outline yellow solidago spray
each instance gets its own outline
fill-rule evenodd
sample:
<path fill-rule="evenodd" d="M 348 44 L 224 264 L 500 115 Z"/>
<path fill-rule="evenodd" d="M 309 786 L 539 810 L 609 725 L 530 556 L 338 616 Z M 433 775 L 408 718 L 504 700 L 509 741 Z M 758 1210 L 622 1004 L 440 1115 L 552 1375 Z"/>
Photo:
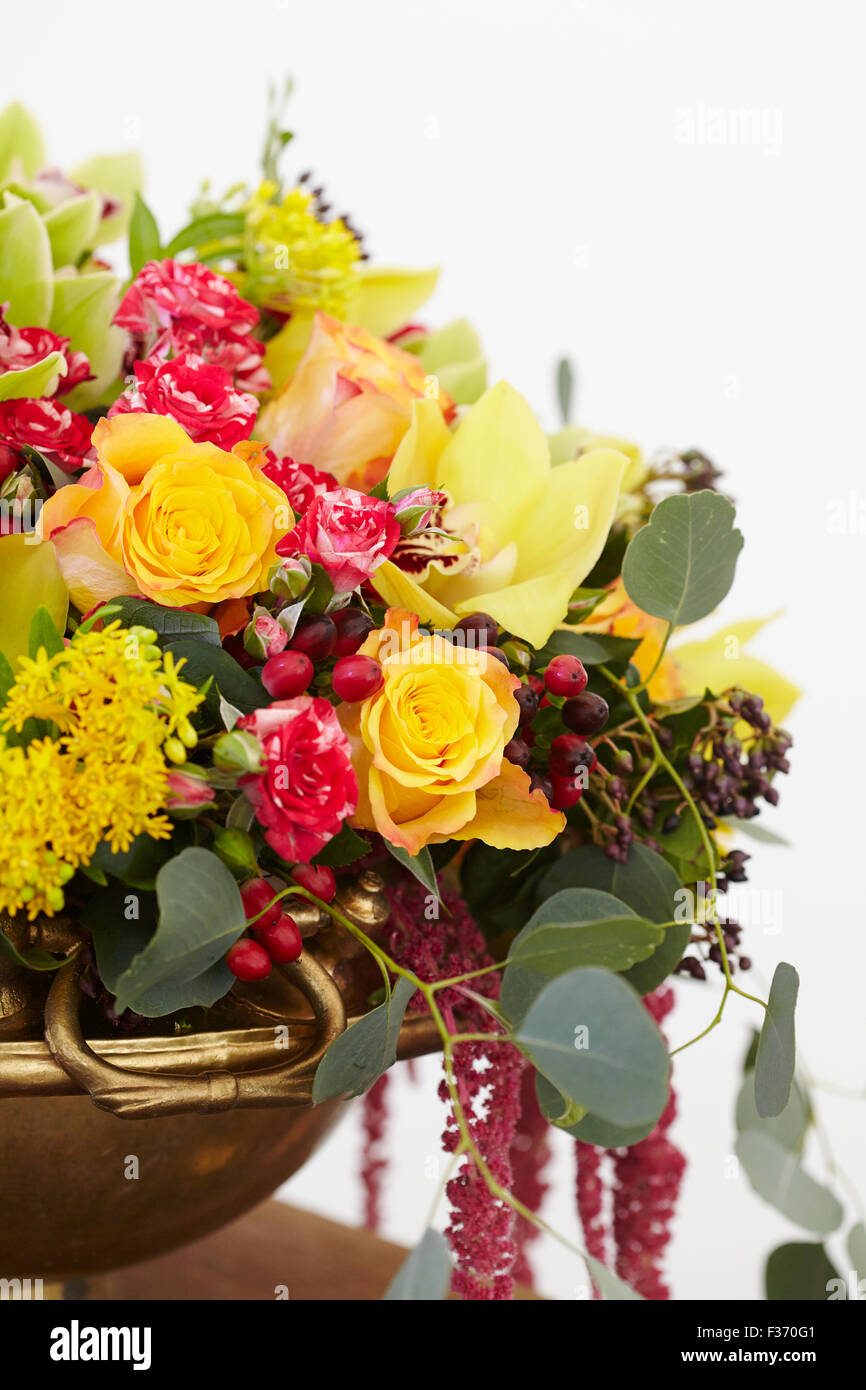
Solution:
<path fill-rule="evenodd" d="M 275 201 L 276 185 L 265 181 L 246 205 L 245 261 L 247 274 L 242 293 L 264 307 L 281 312 L 292 312 L 302 308 L 319 309 L 339 317 L 345 309 L 350 294 L 354 287 L 361 250 L 356 234 L 340 219 L 325 223 L 316 216 L 314 196 L 299 188 L 290 189 L 279 201 Z"/>
<path fill-rule="evenodd" d="M 0 909 L 13 914 L 25 908 L 31 920 L 41 912 L 52 915 L 64 907 L 63 888 L 79 866 L 87 864 L 103 839 L 114 852 L 126 850 L 138 834 L 168 839 L 172 822 L 161 810 L 167 800 L 169 764 L 183 762 L 197 738 L 189 717 L 204 697 L 178 674 L 182 663 L 156 645 L 156 634 L 145 627 L 122 628 L 115 622 L 101 632 L 77 632 L 65 648 L 50 656 L 41 647 L 35 659 L 19 658 L 15 680 L 0 711 L 0 836 L 6 852 L 0 870 Z M 39 721 L 36 736 L 21 742 L 34 729 L 32 720 Z"/>

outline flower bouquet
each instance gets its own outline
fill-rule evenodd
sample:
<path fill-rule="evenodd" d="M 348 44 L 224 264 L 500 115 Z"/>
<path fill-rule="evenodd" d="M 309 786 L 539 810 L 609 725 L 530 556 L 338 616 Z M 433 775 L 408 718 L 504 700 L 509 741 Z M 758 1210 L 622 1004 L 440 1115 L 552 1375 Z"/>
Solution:
<path fill-rule="evenodd" d="M 645 458 L 635 444 L 568 423 L 572 369 L 558 366 L 563 427 L 549 436 L 514 386 L 488 383 L 479 338 L 463 320 L 434 330 L 416 321 L 437 274 L 375 267 L 351 218 L 334 214 L 311 175 L 282 176 L 286 133 L 275 101 L 258 184 L 196 197 L 188 224 L 169 238 L 141 196 L 141 168 L 128 155 L 94 160 L 65 175 L 49 168 L 38 127 L 19 105 L 0 115 L 0 575 L 0 821 L 5 849 L 0 874 L 0 1038 L 46 1039 L 58 1077 L 109 1115 L 167 1127 L 173 1115 L 292 1106 L 305 1115 L 365 1095 L 367 1220 L 377 1219 L 388 1070 L 397 1058 L 437 1047 L 444 1057 L 447 1234 L 426 1233 L 388 1297 L 506 1299 L 529 1271 L 551 1126 L 573 1136 L 589 1293 L 606 1298 L 667 1297 L 661 1261 L 685 1160 L 669 1137 L 674 1105 L 669 1028 L 673 978 L 706 984 L 710 1036 L 733 993 L 751 1001 L 757 1029 L 739 1108 L 739 1158 L 759 1193 L 773 1201 L 773 1169 L 795 1161 L 810 1116 L 792 1048 L 796 971 L 780 964 L 767 999 L 743 985 L 751 962 L 724 895 L 747 876 L 737 832 L 777 799 L 792 740 L 781 726 L 797 691 L 745 650 L 759 623 L 730 624 L 705 642 L 670 643 L 679 630 L 711 614 L 730 589 L 743 540 L 713 464 L 697 450 Z M 253 1017 L 269 1040 L 236 1071 L 202 1061 L 210 1038 Z M 124 1039 L 153 1050 L 179 1036 L 200 1061 L 123 1072 L 107 1060 Z M 102 252 L 126 236 L 131 275 L 123 280 Z M 300 1035 L 303 1060 L 286 1081 L 278 1048 Z M 0 1056 L 0 1094 L 27 1094 L 31 1082 L 5 1078 Z"/>

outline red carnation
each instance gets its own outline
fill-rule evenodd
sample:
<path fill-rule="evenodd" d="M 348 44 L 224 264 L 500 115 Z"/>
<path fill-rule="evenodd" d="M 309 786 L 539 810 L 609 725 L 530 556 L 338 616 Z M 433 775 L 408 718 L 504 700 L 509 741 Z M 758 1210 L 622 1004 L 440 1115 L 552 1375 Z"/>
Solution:
<path fill-rule="evenodd" d="M 337 593 L 349 592 L 360 584 L 393 553 L 402 533 L 393 508 L 389 502 L 344 487 L 336 487 L 317 496 L 293 530 L 277 546 L 278 553 L 288 555 L 302 553 L 324 567 Z"/>
<path fill-rule="evenodd" d="M 244 776 L 240 781 L 272 848 L 285 860 L 309 862 L 339 831 L 345 819 L 356 811 L 359 786 L 352 766 L 350 745 L 331 704 L 325 698 L 304 696 L 276 702 L 238 720 L 238 727 L 252 733 L 261 743 L 266 766 L 263 773 Z"/>
<path fill-rule="evenodd" d="M 88 359 L 85 353 L 80 351 L 69 351 L 70 339 L 57 336 L 47 328 L 35 326 L 18 328 L 8 323 L 5 316 L 9 306 L 8 302 L 0 305 L 0 374 L 26 369 L 42 361 L 54 351 L 63 352 L 67 370 L 65 376 L 60 376 L 55 394 L 62 395 L 92 376 Z"/>
<path fill-rule="evenodd" d="M 225 333 L 184 320 L 173 325 L 168 342 L 160 338 L 149 356 L 179 355 L 184 352 L 195 353 L 207 362 L 221 367 L 229 372 L 237 389 L 260 396 L 271 390 L 271 378 L 263 363 L 265 344 L 248 334 Z"/>
<path fill-rule="evenodd" d="M 295 514 L 299 516 L 307 511 L 317 496 L 334 489 L 337 485 L 333 475 L 310 464 L 300 463 L 289 457 L 276 458 L 270 450 L 266 450 L 267 462 L 262 468 L 263 474 L 284 491 Z"/>
<path fill-rule="evenodd" d="M 184 353 L 164 363 L 151 360 L 135 363 L 135 384 L 114 402 L 108 414 L 147 412 L 169 416 L 177 421 L 195 442 L 209 442 L 227 450 L 249 437 L 259 407 L 254 396 L 236 390 L 227 371 L 190 353 Z"/>
<path fill-rule="evenodd" d="M 80 467 L 85 461 L 96 457 L 91 445 L 92 424 L 86 417 L 70 410 L 51 398 L 19 398 L 0 404 L 0 440 L 17 449 L 24 445 L 29 445 L 68 472 Z"/>

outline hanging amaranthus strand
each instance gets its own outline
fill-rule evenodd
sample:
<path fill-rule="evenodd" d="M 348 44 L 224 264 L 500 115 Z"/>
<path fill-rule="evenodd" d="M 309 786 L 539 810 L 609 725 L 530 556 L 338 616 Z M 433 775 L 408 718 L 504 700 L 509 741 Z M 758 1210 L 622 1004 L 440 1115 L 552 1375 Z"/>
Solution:
<path fill-rule="evenodd" d="M 576 1145 L 578 1210 L 583 1227 L 587 1251 L 606 1263 L 607 1241 L 604 1219 L 604 1188 L 600 1168 L 606 1152 L 613 1162 L 613 1239 L 616 1251 L 615 1267 L 618 1275 L 649 1301 L 667 1300 L 671 1293 L 661 1274 L 661 1259 L 671 1237 L 670 1227 L 685 1166 L 685 1158 L 666 1135 L 676 1115 L 676 1098 L 671 1086 L 669 1100 L 654 1130 L 647 1138 L 627 1148 L 604 1151 L 579 1141 Z M 646 996 L 643 1003 L 659 1025 L 673 1007 L 674 994 L 667 985 Z"/>
<path fill-rule="evenodd" d="M 469 1155 L 445 1188 L 452 1208 L 447 1235 L 457 1261 L 451 1287 L 467 1300 L 507 1300 L 513 1296 L 513 1266 L 517 1252 L 513 1237 L 514 1216 L 510 1207 L 492 1193 Z M 515 1048 L 495 1042 L 475 1041 L 459 1044 L 454 1051 L 454 1064 L 461 1105 L 473 1139 L 496 1181 L 504 1188 L 512 1188 L 510 1153 L 520 1109 L 520 1077 L 525 1063 Z M 402 882 L 391 891 L 392 919 L 389 949 L 391 956 L 424 980 L 445 979 L 492 964 L 483 937 L 459 896 L 446 891 L 442 897 L 450 915 L 430 917 L 430 895 L 416 882 Z M 455 1009 L 470 1027 L 496 1034 L 500 1031 L 490 1014 L 464 990 L 447 989 L 438 996 L 440 1009 L 451 1027 Z M 499 976 L 494 972 L 472 981 L 473 993 L 492 999 L 499 997 Z M 450 1108 L 442 1141 L 446 1152 L 456 1153 L 461 1141 L 456 1120 Z M 451 1101 L 445 1080 L 439 1085 L 442 1100 Z M 418 997 L 409 1006 L 424 1007 Z"/>
<path fill-rule="evenodd" d="M 542 1178 L 552 1153 L 548 1137 L 550 1127 L 539 1106 L 536 1095 L 534 1070 L 528 1063 L 523 1070 L 520 1087 L 520 1113 L 511 1146 L 512 1194 L 533 1213 L 539 1213 L 548 1185 Z M 514 1233 L 517 1255 L 512 1273 L 515 1280 L 532 1288 L 536 1287 L 528 1247 L 540 1234 L 540 1228 L 518 1215 L 515 1222 Z"/>
<path fill-rule="evenodd" d="M 388 1114 L 386 1094 L 390 1078 L 385 1071 L 364 1096 L 362 1118 L 363 1140 L 360 1176 L 364 1192 L 364 1227 L 377 1232 L 381 1224 L 381 1200 L 384 1173 L 387 1167 L 387 1159 L 382 1149 Z"/>

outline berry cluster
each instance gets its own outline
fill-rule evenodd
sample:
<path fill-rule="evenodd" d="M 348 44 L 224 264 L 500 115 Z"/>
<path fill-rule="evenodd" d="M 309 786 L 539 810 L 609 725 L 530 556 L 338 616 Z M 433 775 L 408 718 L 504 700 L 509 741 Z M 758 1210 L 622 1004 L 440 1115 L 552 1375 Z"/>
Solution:
<path fill-rule="evenodd" d="M 287 886 L 258 877 L 248 881 L 240 890 L 247 921 L 252 935 L 240 938 L 229 949 L 225 957 L 226 964 L 235 977 L 248 983 L 267 978 L 273 965 L 293 962 L 301 956 L 303 944 L 301 933 L 294 918 L 282 910 L 281 904 L 273 899 Z M 292 871 L 292 879 L 324 902 L 332 901 L 336 891 L 336 882 L 332 871 L 325 866 L 299 865 Z"/>
<path fill-rule="evenodd" d="M 749 819 L 759 814 L 758 800 L 762 798 L 774 807 L 779 801 L 778 791 L 771 783 L 775 773 L 788 773 L 790 765 L 786 756 L 793 741 L 786 731 L 774 728 L 760 697 L 734 690 L 725 701 L 715 702 L 716 720 L 701 738 L 687 760 L 685 784 L 711 815 Z M 736 729 L 741 721 L 750 726 L 751 733 L 742 738 Z"/>
<path fill-rule="evenodd" d="M 290 640 L 288 649 L 270 657 L 262 669 L 262 682 L 273 699 L 287 699 L 303 694 L 316 677 L 316 665 L 336 658 L 329 674 L 322 671 L 317 678 L 317 685 L 328 679 L 334 695 L 341 701 L 354 702 L 369 698 L 382 686 L 381 666 L 373 658 L 356 654 L 374 625 L 373 619 L 359 608 L 347 607 L 332 614 L 309 615 L 300 619 Z"/>

